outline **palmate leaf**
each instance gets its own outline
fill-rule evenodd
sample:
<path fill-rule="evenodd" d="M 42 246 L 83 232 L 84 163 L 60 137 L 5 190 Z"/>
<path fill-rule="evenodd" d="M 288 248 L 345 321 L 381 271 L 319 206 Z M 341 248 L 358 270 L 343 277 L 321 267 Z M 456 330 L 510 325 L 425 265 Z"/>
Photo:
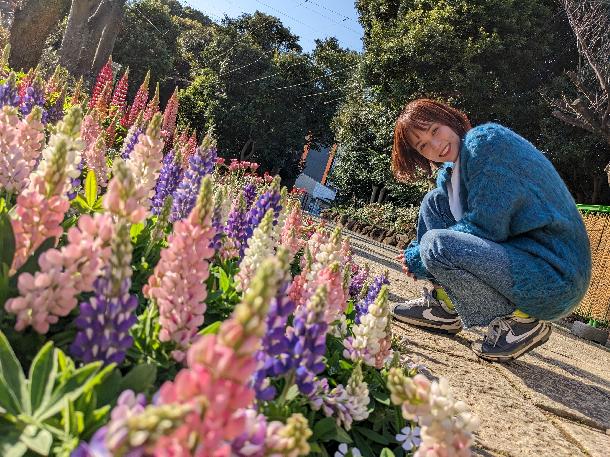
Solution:
<path fill-rule="evenodd" d="M 98 193 L 97 187 L 97 182 L 95 174 L 92 170 L 88 170 L 85 181 L 85 200 L 88 206 L 88 207 L 92 209 L 96 202 Z"/>
<path fill-rule="evenodd" d="M 48 342 L 41 349 L 35 357 L 31 365 L 29 375 L 29 387 L 31 403 L 31 409 L 36 416 L 39 408 L 42 404 L 48 404 L 55 383 L 57 370 L 57 361 L 54 348 L 52 342 Z"/>
<path fill-rule="evenodd" d="M 11 347 L 5 335 L 0 330 L 0 384 L 4 384 L 0 389 L 8 391 L 3 393 L 11 395 L 20 411 L 27 414 L 31 413 L 29 393 L 22 368 Z"/>

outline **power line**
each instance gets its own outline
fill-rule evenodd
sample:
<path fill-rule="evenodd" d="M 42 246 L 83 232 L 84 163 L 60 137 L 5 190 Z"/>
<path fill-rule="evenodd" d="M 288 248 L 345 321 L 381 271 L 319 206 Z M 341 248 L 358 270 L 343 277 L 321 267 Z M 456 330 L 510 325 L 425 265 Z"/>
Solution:
<path fill-rule="evenodd" d="M 282 11 L 267 4 L 259 0 L 256 0 L 257 2 L 270 9 L 275 11 L 280 14 L 290 19 L 307 27 L 315 31 L 319 30 L 315 28 L 306 23 L 303 22 L 298 19 L 295 18 Z"/>
<path fill-rule="evenodd" d="M 296 6 L 301 6 L 306 9 L 315 13 L 341 26 L 349 31 L 358 35 L 358 36 L 362 36 L 362 34 L 356 30 L 350 27 L 346 26 L 343 22 L 348 19 L 349 19 L 346 15 L 342 21 L 338 21 L 333 18 L 319 12 L 314 9 L 308 7 L 303 4 L 307 1 L 299 3 L 300 4 Z"/>
<path fill-rule="evenodd" d="M 317 80 L 322 79 L 329 77 L 334 74 L 347 70 L 356 66 L 360 64 L 358 63 L 353 65 L 352 65 L 332 72 L 326 75 L 308 80 L 303 82 L 297 83 L 290 85 L 279 87 L 274 88 L 274 89 L 279 90 L 290 88 L 309 83 Z"/>

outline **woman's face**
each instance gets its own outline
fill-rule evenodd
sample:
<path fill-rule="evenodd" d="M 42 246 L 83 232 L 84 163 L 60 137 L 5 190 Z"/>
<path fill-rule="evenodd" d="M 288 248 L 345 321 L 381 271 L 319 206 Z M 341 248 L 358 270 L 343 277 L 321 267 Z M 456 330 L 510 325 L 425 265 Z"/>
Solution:
<path fill-rule="evenodd" d="M 433 122 L 424 129 L 413 129 L 408 134 L 408 139 L 409 143 L 417 152 L 430 161 L 437 162 L 455 162 L 459 156 L 460 144 L 460 138 L 455 131 L 448 126 L 439 123 Z"/>

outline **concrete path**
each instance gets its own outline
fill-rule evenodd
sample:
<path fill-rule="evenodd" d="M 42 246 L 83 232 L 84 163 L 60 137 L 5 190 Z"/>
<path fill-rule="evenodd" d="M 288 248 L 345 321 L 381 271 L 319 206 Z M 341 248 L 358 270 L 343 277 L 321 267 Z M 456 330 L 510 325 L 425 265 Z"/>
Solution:
<path fill-rule="evenodd" d="M 470 342 L 484 336 L 484 329 L 463 332 L 453 338 L 433 334 L 405 324 L 395 323 L 394 334 L 403 353 L 428 367 L 433 375 L 447 377 L 456 398 L 465 401 L 481 420 L 481 426 L 476 436 L 474 456 L 549 457 L 571 456 L 610 457 L 610 350 L 574 337 L 568 332 L 556 326 L 549 342 L 516 361 L 505 364 L 492 364 L 478 359 L 469 349 Z M 360 264 L 368 263 L 375 275 L 388 269 L 390 278 L 390 301 L 402 301 L 418 296 L 425 283 L 412 281 L 403 274 L 393 258 L 399 251 L 352 232 L 345 232 L 352 242 L 355 261 Z"/>

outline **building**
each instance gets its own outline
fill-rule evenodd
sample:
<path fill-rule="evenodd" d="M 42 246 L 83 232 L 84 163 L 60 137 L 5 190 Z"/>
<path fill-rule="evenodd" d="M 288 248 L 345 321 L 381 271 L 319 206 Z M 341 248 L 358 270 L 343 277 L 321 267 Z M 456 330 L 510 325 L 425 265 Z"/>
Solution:
<path fill-rule="evenodd" d="M 337 145 L 335 144 L 330 147 L 317 149 L 312 149 L 309 144 L 305 145 L 301 161 L 303 165 L 303 172 L 296 178 L 295 187 L 305 190 L 301 203 L 304 210 L 317 215 L 323 209 L 329 206 L 336 196 L 336 190 L 327 185 L 327 179 L 333 165 Z"/>

